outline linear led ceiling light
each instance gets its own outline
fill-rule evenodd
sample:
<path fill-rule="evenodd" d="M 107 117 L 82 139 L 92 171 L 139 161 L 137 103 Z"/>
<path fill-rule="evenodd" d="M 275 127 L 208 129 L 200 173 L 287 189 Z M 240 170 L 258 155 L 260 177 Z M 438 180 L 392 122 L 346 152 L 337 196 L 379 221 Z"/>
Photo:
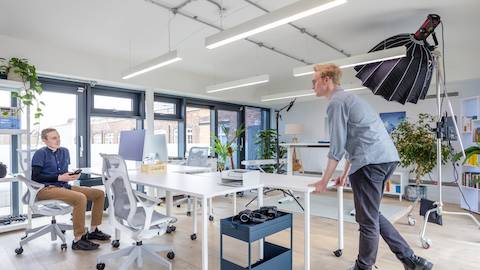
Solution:
<path fill-rule="evenodd" d="M 208 93 L 212 93 L 237 88 L 260 84 L 264 83 L 269 82 L 269 75 L 264 74 L 266 75 L 261 75 L 253 77 L 246 78 L 244 79 L 227 82 L 210 86 L 207 86 L 206 91 Z"/>
<path fill-rule="evenodd" d="M 298 20 L 343 4 L 347 2 L 347 0 L 302 0 L 292 4 L 258 17 L 236 26 L 213 35 L 206 38 L 206 47 L 209 49 L 213 49 L 230 43 L 276 27 Z"/>
<path fill-rule="evenodd" d="M 182 60 L 182 58 L 178 57 L 177 52 L 176 50 L 175 50 L 168 53 L 145 62 L 134 67 L 125 73 L 122 77 L 122 79 L 128 79 L 153 70 L 173 63 Z"/>
<path fill-rule="evenodd" d="M 285 93 L 262 96 L 261 99 L 262 102 L 266 102 L 279 100 L 304 97 L 310 96 L 314 96 L 315 94 L 313 90 L 299 90 L 301 91 L 285 92 Z M 366 89 L 366 87 L 352 87 L 348 88 L 345 88 L 344 91 L 353 91 Z"/>
<path fill-rule="evenodd" d="M 405 57 L 407 48 L 404 46 L 397 47 L 373 52 L 330 61 L 319 64 L 333 63 L 343 69 L 345 68 L 372 63 Z M 315 65 L 309 65 L 307 66 L 298 67 L 293 69 L 293 76 L 298 77 L 313 74 Z"/>

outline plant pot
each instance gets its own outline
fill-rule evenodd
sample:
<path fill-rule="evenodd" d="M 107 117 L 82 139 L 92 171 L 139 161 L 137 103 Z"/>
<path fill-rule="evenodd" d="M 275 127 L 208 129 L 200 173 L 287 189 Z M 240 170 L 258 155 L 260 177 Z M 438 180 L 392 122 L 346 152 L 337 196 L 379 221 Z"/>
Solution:
<path fill-rule="evenodd" d="M 8 76 L 6 75 L 8 74 L 0 73 L 0 79 L 2 79 L 6 80 Z"/>
<path fill-rule="evenodd" d="M 427 198 L 427 187 L 423 185 L 418 185 L 420 186 L 414 185 L 409 185 L 405 187 L 405 199 L 409 201 L 414 201 L 418 199 L 416 198 Z"/>
<path fill-rule="evenodd" d="M 4 164 L 0 162 L 0 178 L 4 178 L 6 176 L 7 172 L 7 166 Z"/>
<path fill-rule="evenodd" d="M 8 74 L 7 79 L 10 80 L 14 81 L 23 82 L 23 80 L 21 76 L 20 75 L 20 74 L 14 72 L 15 68 L 10 68 Z"/>

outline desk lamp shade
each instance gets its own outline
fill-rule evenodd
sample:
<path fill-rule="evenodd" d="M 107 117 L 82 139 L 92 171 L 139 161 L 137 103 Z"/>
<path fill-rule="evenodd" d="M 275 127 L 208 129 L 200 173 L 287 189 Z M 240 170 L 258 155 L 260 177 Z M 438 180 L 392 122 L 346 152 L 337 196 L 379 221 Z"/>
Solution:
<path fill-rule="evenodd" d="M 286 124 L 285 129 L 285 134 L 288 135 L 298 135 L 303 133 L 304 129 L 304 128 L 303 124 Z"/>

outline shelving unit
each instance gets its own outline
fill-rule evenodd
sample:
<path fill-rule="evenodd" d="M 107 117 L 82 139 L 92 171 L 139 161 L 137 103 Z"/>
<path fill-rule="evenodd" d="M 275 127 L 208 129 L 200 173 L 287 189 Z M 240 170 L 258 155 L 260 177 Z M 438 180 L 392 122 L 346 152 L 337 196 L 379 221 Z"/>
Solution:
<path fill-rule="evenodd" d="M 30 174 L 31 147 L 30 136 L 30 108 L 31 107 L 27 106 L 25 111 L 26 115 L 26 129 L 0 129 L 0 135 L 7 135 L 12 137 L 12 143 L 16 138 L 18 148 L 21 149 L 22 147 L 22 136 L 26 136 L 26 149 L 22 149 L 27 151 L 26 160 L 28 165 L 23 173 L 26 175 Z M 7 80 L 0 79 L 0 90 L 13 91 L 20 91 L 24 89 L 23 83 L 15 81 Z M 28 228 L 30 225 L 29 219 L 21 222 L 15 222 L 11 224 L 7 225 L 0 225 L 0 233 L 5 232 L 22 229 Z M 12 183 L 12 193 L 14 189 L 13 186 L 17 179 L 12 175 L 10 174 L 5 177 L 0 179 L 0 183 Z M 21 195 L 21 186 L 19 186 L 18 191 L 18 197 L 22 196 Z M 12 147 L 12 152 L 15 153 L 19 150 Z M 22 209 L 22 205 L 20 201 L 19 209 Z M 15 167 L 10 164 L 10 168 Z"/>
<path fill-rule="evenodd" d="M 460 128 L 461 138 L 466 149 L 467 148 L 478 143 L 480 135 L 480 96 L 466 98 L 461 100 L 461 122 L 462 124 Z M 480 184 L 476 186 L 468 186 L 468 179 L 473 174 L 480 174 L 480 165 L 473 165 L 467 164 L 462 167 L 461 179 L 459 179 L 461 188 L 464 195 L 465 199 L 461 195 L 460 200 L 460 206 L 464 209 L 480 214 L 480 188 L 478 188 Z"/>

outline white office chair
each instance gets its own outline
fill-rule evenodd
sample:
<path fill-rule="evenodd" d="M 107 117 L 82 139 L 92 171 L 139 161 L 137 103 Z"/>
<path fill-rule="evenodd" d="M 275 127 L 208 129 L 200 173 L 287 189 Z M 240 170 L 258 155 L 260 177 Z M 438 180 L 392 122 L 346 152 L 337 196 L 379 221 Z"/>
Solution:
<path fill-rule="evenodd" d="M 111 224 L 115 227 L 116 233 L 116 238 L 118 238 L 118 230 L 125 231 L 131 235 L 132 239 L 136 241 L 135 245 L 122 249 L 112 253 L 98 256 L 96 268 L 99 270 L 105 269 L 105 261 L 116 259 L 120 257 L 127 256 L 126 260 L 118 270 L 125 270 L 136 261 L 138 267 L 143 267 L 143 255 L 149 257 L 159 264 L 171 270 L 171 263 L 156 253 L 159 252 L 167 251 L 167 259 L 173 259 L 175 255 L 172 246 L 160 244 L 143 244 L 142 239 L 152 238 L 152 237 L 165 234 L 169 225 L 177 221 L 175 218 L 166 216 L 154 210 L 159 201 L 133 189 L 132 189 L 125 162 L 119 155 L 113 155 L 101 154 L 103 161 L 102 177 L 110 207 L 108 209 Z M 119 239 L 112 240 L 113 247 L 119 247 Z"/>
<path fill-rule="evenodd" d="M 208 160 L 208 152 L 209 148 L 207 147 L 191 147 L 189 151 L 189 154 L 187 160 L 182 164 L 187 166 L 204 167 L 210 167 Z M 192 206 L 192 199 L 189 195 L 185 197 L 177 200 L 175 200 L 173 204 L 178 206 L 179 208 L 183 203 L 187 203 L 187 216 L 191 216 Z M 213 220 L 213 216 L 211 214 L 209 220 Z"/>
<path fill-rule="evenodd" d="M 15 253 L 19 255 L 23 253 L 23 247 L 26 243 L 46 234 L 51 234 L 51 240 L 56 241 L 58 236 L 62 240 L 61 249 L 62 251 L 67 249 L 66 239 L 64 234 L 66 230 L 73 230 L 73 226 L 68 224 L 61 224 L 56 222 L 55 216 L 68 214 L 72 212 L 73 208 L 65 202 L 58 200 L 36 200 L 36 195 L 44 186 L 43 184 L 30 180 L 23 176 L 19 175 L 15 177 L 19 182 L 23 182 L 27 187 L 27 191 L 23 197 L 22 200 L 24 204 L 28 204 L 30 211 L 28 219 L 31 221 L 31 215 L 35 214 L 52 217 L 51 224 L 31 229 L 26 229 L 26 235 L 21 239 L 19 248 L 15 249 Z"/>

